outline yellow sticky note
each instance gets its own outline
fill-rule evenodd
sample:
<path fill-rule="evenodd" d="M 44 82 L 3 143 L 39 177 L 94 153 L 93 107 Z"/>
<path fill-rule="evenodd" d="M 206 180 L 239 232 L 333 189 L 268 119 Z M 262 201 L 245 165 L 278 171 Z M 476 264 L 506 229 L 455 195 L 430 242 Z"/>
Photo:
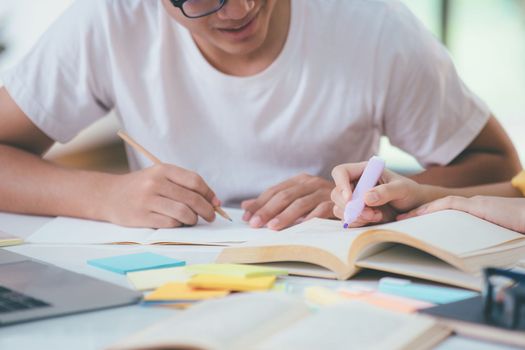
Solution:
<path fill-rule="evenodd" d="M 192 277 L 188 282 L 189 286 L 197 288 L 236 291 L 254 291 L 267 290 L 271 288 L 276 280 L 276 276 L 269 276 L 249 278 L 231 276 L 211 275 L 200 274 Z"/>
<path fill-rule="evenodd" d="M 336 304 L 346 301 L 343 297 L 337 293 L 327 288 L 319 286 L 314 286 L 305 288 L 304 295 L 305 299 L 308 301 L 318 305 L 327 306 Z"/>
<path fill-rule="evenodd" d="M 281 276 L 289 274 L 286 270 L 257 265 L 235 264 L 199 264 L 195 265 L 186 266 L 186 271 L 195 275 L 195 274 L 218 275 L 244 277 L 249 278 L 267 276 Z"/>
<path fill-rule="evenodd" d="M 196 300 L 202 300 L 220 297 L 223 297 L 229 294 L 229 291 L 219 290 L 199 290 L 191 287 L 184 283 L 172 282 L 174 283 L 168 283 L 160 287 L 153 292 L 147 295 L 144 299 L 146 301 L 155 301 Z"/>
<path fill-rule="evenodd" d="M 174 267 L 172 268 L 168 268 L 131 272 L 126 275 L 128 279 L 136 289 L 142 291 L 155 289 L 169 282 L 186 282 L 193 274 L 185 270 L 185 267 Z"/>
<path fill-rule="evenodd" d="M 4 232 L 0 231 L 0 247 L 4 247 L 9 246 L 18 245 L 23 243 L 23 239 L 13 236 Z"/>

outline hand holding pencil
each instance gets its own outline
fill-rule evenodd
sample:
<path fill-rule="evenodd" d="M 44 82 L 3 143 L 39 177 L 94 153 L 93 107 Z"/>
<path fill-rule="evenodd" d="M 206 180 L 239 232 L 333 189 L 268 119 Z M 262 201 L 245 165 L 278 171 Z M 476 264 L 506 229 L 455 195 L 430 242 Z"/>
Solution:
<path fill-rule="evenodd" d="M 116 192 L 110 198 L 122 198 L 126 203 L 125 209 L 115 210 L 114 217 L 110 221 L 128 226 L 135 226 L 159 228 L 174 227 L 196 224 L 199 216 L 209 222 L 214 220 L 216 212 L 225 218 L 231 221 L 230 217 L 220 208 L 221 204 L 215 194 L 198 174 L 174 165 L 163 163 L 156 157 L 122 131 L 118 131 L 118 135 L 133 148 L 151 160 L 155 164 L 151 167 L 127 174 L 118 177 L 118 184 L 112 187 L 112 192 Z M 117 203 L 113 203 L 109 207 L 114 209 Z"/>

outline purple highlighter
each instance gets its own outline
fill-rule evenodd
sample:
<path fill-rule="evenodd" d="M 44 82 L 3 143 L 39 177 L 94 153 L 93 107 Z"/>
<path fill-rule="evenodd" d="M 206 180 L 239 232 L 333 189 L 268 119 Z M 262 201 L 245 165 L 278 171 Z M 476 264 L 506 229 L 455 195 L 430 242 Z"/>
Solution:
<path fill-rule="evenodd" d="M 368 162 L 360 178 L 354 191 L 353 192 L 351 200 L 346 204 L 344 212 L 344 228 L 348 228 L 361 214 L 365 206 L 364 199 L 364 195 L 377 184 L 382 174 L 385 167 L 385 161 L 374 155 Z"/>

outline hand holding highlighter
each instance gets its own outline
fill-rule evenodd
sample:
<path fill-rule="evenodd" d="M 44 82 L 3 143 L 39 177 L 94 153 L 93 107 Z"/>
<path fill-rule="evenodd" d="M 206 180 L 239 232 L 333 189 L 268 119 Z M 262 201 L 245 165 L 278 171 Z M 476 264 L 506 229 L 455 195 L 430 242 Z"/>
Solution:
<path fill-rule="evenodd" d="M 360 178 L 354 191 L 353 192 L 351 200 L 346 204 L 344 212 L 344 228 L 348 228 L 361 214 L 365 206 L 364 198 L 365 194 L 377 184 L 385 167 L 385 161 L 374 155 L 368 162 Z"/>

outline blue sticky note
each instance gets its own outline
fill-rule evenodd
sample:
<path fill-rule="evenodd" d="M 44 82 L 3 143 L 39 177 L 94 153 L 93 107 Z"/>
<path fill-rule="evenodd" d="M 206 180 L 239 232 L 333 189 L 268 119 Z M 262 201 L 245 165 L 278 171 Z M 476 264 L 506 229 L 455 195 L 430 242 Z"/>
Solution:
<path fill-rule="evenodd" d="M 111 257 L 107 258 L 95 259 L 87 261 L 88 264 L 93 266 L 111 271 L 116 273 L 123 274 L 130 272 L 146 270 L 182 266 L 186 265 L 185 261 L 182 261 L 168 257 L 152 253 L 137 253 L 139 254 L 134 254 Z"/>
<path fill-rule="evenodd" d="M 444 287 L 412 283 L 410 281 L 400 280 L 405 282 L 401 283 L 396 281 L 391 281 L 388 279 L 380 280 L 378 291 L 385 293 L 404 297 L 428 302 L 436 304 L 445 304 L 462 300 L 473 297 L 478 295 L 478 293 L 472 291 L 453 288 Z"/>

